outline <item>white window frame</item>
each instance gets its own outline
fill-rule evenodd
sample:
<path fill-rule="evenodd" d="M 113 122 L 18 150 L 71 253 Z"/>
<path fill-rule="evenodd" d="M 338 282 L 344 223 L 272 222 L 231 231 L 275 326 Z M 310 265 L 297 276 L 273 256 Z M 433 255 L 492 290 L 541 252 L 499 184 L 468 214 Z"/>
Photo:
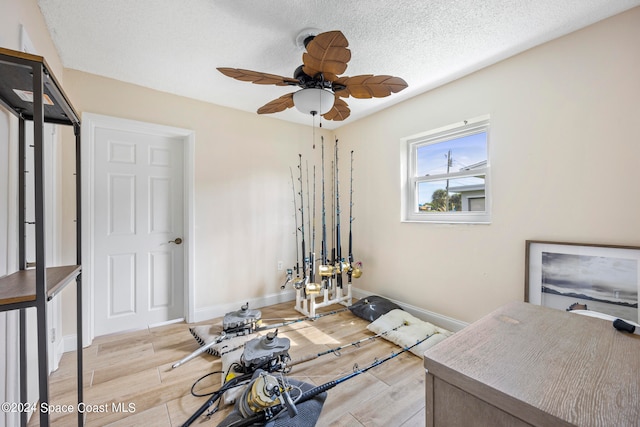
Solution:
<path fill-rule="evenodd" d="M 484 115 L 407 137 L 401 139 L 401 222 L 452 223 L 491 224 L 490 145 L 490 115 Z M 487 132 L 487 162 L 486 167 L 465 171 L 458 171 L 447 174 L 432 175 L 423 177 L 416 176 L 417 162 L 417 151 L 420 147 L 481 132 Z M 426 212 L 418 210 L 418 183 L 476 176 L 482 173 L 485 177 L 485 211 L 437 212 Z"/>

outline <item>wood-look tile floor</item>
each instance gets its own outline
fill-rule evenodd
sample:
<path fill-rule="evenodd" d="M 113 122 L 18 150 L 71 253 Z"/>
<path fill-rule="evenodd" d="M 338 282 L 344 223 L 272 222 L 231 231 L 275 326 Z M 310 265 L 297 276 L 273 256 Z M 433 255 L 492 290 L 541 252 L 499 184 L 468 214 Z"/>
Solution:
<path fill-rule="evenodd" d="M 190 390 L 193 383 L 204 374 L 223 369 L 220 358 L 204 354 L 173 370 L 173 364 L 198 348 L 198 344 L 188 331 L 190 324 L 180 323 L 96 338 L 91 346 L 84 349 L 84 400 L 88 409 L 109 408 L 104 412 L 86 412 L 86 426 L 180 426 L 205 402 L 206 398 L 192 396 Z M 424 368 L 422 358 L 406 352 L 329 390 L 317 426 L 425 426 Z M 353 342 L 373 334 L 366 329 L 368 322 L 346 311 L 314 320 L 306 321 L 280 328 L 278 336 L 289 338 L 291 342 L 290 355 L 293 360 Z M 363 367 L 402 349 L 388 341 L 378 338 L 342 351 L 340 356 L 329 354 L 295 366 L 287 376 L 318 386 L 351 373 L 356 365 Z M 76 406 L 76 352 L 64 353 L 58 370 L 50 375 L 50 405 L 67 404 Z M 263 324 L 278 323 L 284 318 L 300 318 L 300 314 L 293 309 L 293 301 L 261 308 Z M 50 418 L 52 426 L 71 426 L 77 423 L 77 414 L 53 413 Z M 209 419 L 196 421 L 193 426 L 215 426 L 233 409 L 228 405 Z M 221 374 L 214 374 L 201 383 L 203 391 L 215 391 L 220 387 Z M 333 306 L 317 310 L 319 314 L 344 307 Z M 37 416 L 32 416 L 28 426 L 37 426 L 39 421 Z M 221 324 L 222 317 L 201 324 Z"/>

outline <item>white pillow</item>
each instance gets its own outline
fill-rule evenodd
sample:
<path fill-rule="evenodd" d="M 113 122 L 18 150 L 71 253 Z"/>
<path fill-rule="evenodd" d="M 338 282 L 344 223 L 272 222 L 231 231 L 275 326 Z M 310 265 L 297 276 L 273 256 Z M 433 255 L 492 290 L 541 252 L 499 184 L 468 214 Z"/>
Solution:
<path fill-rule="evenodd" d="M 404 310 L 396 309 L 383 315 L 367 326 L 370 331 L 380 335 L 384 338 L 404 348 L 411 346 L 430 335 L 428 339 L 410 349 L 411 352 L 422 358 L 424 352 L 429 348 L 453 334 L 454 333 L 419 319 Z"/>

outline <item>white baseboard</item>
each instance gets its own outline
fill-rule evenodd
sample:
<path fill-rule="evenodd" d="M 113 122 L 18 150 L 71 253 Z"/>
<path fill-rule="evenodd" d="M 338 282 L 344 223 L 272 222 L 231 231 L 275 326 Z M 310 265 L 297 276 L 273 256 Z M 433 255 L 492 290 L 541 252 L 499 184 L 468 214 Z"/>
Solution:
<path fill-rule="evenodd" d="M 215 318 L 221 317 L 230 312 L 239 310 L 243 304 L 249 302 L 249 308 L 258 308 L 276 304 L 295 300 L 295 290 L 288 290 L 278 293 L 272 294 L 257 298 L 244 299 L 236 302 L 216 305 L 195 310 L 194 317 L 194 323 L 204 321 Z"/>
<path fill-rule="evenodd" d="M 59 363 L 65 351 L 65 346 L 64 337 L 54 344 L 53 353 L 54 351 L 53 358 L 53 362 L 49 369 L 52 372 L 58 369 L 59 365 Z"/>
<path fill-rule="evenodd" d="M 388 299 L 398 305 L 403 309 L 414 316 L 424 321 L 428 322 L 445 329 L 453 332 L 457 332 L 469 325 L 468 323 L 424 309 L 380 295 L 380 296 Z M 359 299 L 374 295 L 370 292 L 360 289 L 352 287 L 352 293 L 354 297 Z"/>
<path fill-rule="evenodd" d="M 71 335 L 67 335 L 62 338 L 63 344 L 63 351 L 66 352 L 75 351 L 77 348 L 77 337 L 76 333 Z"/>
<path fill-rule="evenodd" d="M 227 313 L 238 310 L 244 303 L 248 302 L 250 308 L 258 308 L 289 301 L 295 301 L 295 290 L 288 290 L 280 293 L 272 294 L 263 297 L 212 306 L 195 310 L 195 322 L 199 322 L 224 316 Z M 451 331 L 456 332 L 469 325 L 467 323 L 408 304 L 379 295 L 399 305 L 402 308 L 414 316 L 420 319 L 434 324 L 435 325 Z M 358 288 L 352 287 L 352 294 L 355 299 L 359 299 L 374 295 L 370 292 Z"/>

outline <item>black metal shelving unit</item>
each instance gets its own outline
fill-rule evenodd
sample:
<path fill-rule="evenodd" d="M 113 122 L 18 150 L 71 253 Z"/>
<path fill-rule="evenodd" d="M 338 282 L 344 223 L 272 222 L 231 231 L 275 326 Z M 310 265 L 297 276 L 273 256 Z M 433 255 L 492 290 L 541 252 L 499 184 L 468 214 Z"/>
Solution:
<path fill-rule="evenodd" d="M 76 305 L 77 327 L 77 389 L 78 405 L 83 401 L 82 316 L 80 181 L 80 118 L 42 57 L 0 48 L 0 103 L 19 118 L 19 194 L 18 209 L 19 233 L 19 270 L 0 279 L 0 311 L 20 310 L 20 401 L 27 404 L 26 337 L 26 308 L 35 307 L 37 312 L 37 334 L 39 386 L 39 404 L 49 403 L 49 377 L 47 334 L 47 303 L 66 286 L 75 280 L 77 290 Z M 76 155 L 76 265 L 47 267 L 45 252 L 45 219 L 43 127 L 45 122 L 74 127 Z M 26 261 L 25 222 L 25 125 L 25 121 L 33 121 L 34 133 L 34 163 L 32 167 L 34 177 L 35 215 L 35 268 L 27 268 L 32 265 Z M 49 411 L 39 411 L 40 426 L 49 426 Z M 26 426 L 28 413 L 22 412 L 21 425 Z M 83 425 L 83 414 L 78 411 L 78 425 Z"/>

